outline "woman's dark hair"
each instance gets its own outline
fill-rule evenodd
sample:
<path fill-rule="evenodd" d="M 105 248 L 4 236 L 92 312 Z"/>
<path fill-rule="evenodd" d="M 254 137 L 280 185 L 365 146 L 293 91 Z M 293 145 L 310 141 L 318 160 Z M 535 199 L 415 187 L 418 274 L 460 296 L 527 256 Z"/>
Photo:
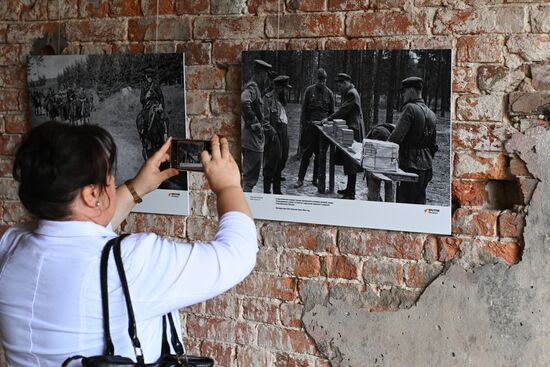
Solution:
<path fill-rule="evenodd" d="M 29 212 L 38 218 L 52 220 L 61 220 L 66 218 L 71 214 L 70 207 L 80 188 L 92 184 L 98 185 L 103 191 L 107 185 L 108 176 L 112 173 L 115 166 L 116 156 L 116 146 L 112 137 L 106 130 L 98 126 L 92 125 L 73 126 L 55 121 L 50 121 L 33 128 L 24 137 L 16 153 L 12 176 L 19 182 L 19 197 L 22 203 Z"/>

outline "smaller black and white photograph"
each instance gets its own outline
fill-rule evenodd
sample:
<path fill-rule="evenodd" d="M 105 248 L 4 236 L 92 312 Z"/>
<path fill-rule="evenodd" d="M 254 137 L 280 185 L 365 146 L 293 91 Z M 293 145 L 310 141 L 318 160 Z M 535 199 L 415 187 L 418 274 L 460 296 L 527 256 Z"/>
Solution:
<path fill-rule="evenodd" d="M 181 171 L 203 171 L 200 155 L 204 151 L 210 152 L 210 141 L 194 140 L 173 140 L 171 150 L 171 166 Z"/>
<path fill-rule="evenodd" d="M 283 197 L 313 198 L 308 203 L 330 202 L 345 209 L 345 202 L 368 202 L 386 204 L 407 204 L 425 207 L 450 207 L 451 50 L 407 50 L 246 51 L 242 53 L 241 118 L 241 168 L 243 189 L 245 193 L 278 196 L 273 210 L 292 210 L 300 213 L 304 208 L 282 208 Z"/>
<path fill-rule="evenodd" d="M 184 54 L 127 54 L 105 55 L 37 55 L 28 57 L 27 74 L 29 106 L 29 120 L 32 127 L 47 121 L 53 120 L 72 125 L 93 124 L 101 126 L 111 133 L 117 146 L 116 184 L 119 185 L 132 178 L 146 160 L 159 149 L 169 136 L 181 139 L 186 139 L 185 85 L 184 74 Z M 164 182 L 159 189 L 164 190 L 187 191 L 187 174 L 183 172 Z M 144 210 L 160 213 L 166 212 L 162 209 L 153 207 Z M 166 161 L 161 168 L 169 167 L 170 163 Z"/>

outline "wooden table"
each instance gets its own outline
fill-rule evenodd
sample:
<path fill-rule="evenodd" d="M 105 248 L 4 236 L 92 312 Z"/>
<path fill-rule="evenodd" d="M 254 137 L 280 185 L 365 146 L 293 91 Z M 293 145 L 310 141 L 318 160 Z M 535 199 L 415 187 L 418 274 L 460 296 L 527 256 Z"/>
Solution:
<path fill-rule="evenodd" d="M 379 200 L 380 194 L 380 183 L 384 182 L 384 201 L 389 202 L 396 202 L 396 184 L 401 181 L 410 182 L 418 182 L 418 175 L 400 170 L 394 171 L 388 171 L 368 170 L 362 167 L 361 162 L 362 152 L 358 153 L 349 147 L 344 146 L 331 135 L 325 132 L 322 126 L 315 124 L 313 125 L 320 131 L 320 139 L 318 159 L 318 191 L 322 193 L 334 193 L 335 181 L 335 159 L 336 149 L 340 150 L 344 155 L 345 158 L 361 171 L 365 172 L 368 182 L 368 200 Z M 329 186 L 327 191 L 326 187 L 326 161 L 327 151 L 329 154 Z"/>

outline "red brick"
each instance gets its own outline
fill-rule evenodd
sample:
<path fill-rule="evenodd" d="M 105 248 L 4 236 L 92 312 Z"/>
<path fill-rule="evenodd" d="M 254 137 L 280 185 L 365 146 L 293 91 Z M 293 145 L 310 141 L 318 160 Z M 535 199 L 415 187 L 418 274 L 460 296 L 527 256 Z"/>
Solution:
<path fill-rule="evenodd" d="M 505 180 L 510 179 L 508 157 L 503 154 L 490 152 L 458 152 L 455 154 L 454 165 L 454 176 L 460 178 L 480 179 L 501 180 Z"/>
<path fill-rule="evenodd" d="M 423 35 L 417 36 L 408 36 L 407 38 L 410 42 L 409 48 L 414 49 L 452 49 L 454 48 L 453 44 L 454 38 L 449 35 L 438 36 L 434 35 L 427 36 Z"/>
<path fill-rule="evenodd" d="M 0 66 L 11 66 L 19 64 L 19 57 L 20 47 L 17 45 L 4 45 L 0 44 Z"/>
<path fill-rule="evenodd" d="M 274 362 L 274 357 L 271 352 L 263 348 L 255 348 L 248 346 L 242 346 L 238 345 L 236 351 L 237 349 L 237 366 L 273 366 Z"/>
<path fill-rule="evenodd" d="M 20 108 L 19 103 L 19 98 L 21 94 L 19 91 L 10 89 L 12 90 L 2 90 L 2 93 L 0 93 L 0 111 L 19 111 Z"/>
<path fill-rule="evenodd" d="M 4 21 L 14 21 L 19 20 L 20 12 L 22 5 L 22 1 L 16 1 L 12 0 L 10 1 L 4 1 L 0 2 L 0 18 Z"/>
<path fill-rule="evenodd" d="M 216 297 L 205 302 L 205 313 L 210 315 L 224 317 L 233 319 L 237 319 L 240 314 L 240 308 L 241 300 L 240 300 L 232 294 L 224 294 L 224 295 Z"/>
<path fill-rule="evenodd" d="M 322 272 L 324 276 L 331 278 L 357 279 L 359 271 L 357 262 L 352 259 L 348 257 L 344 256 L 327 256 L 322 258 Z"/>
<path fill-rule="evenodd" d="M 0 154 L 7 155 L 14 155 L 17 145 L 20 143 L 21 139 L 21 135 L 15 134 L 4 134 L 0 135 Z"/>
<path fill-rule="evenodd" d="M 80 16 L 81 18 L 102 17 L 106 17 L 109 12 L 109 0 L 80 0 L 79 8 Z"/>
<path fill-rule="evenodd" d="M 214 359 L 217 366 L 231 366 L 234 355 L 235 346 L 231 345 L 224 344 L 217 342 L 213 342 L 206 340 L 201 343 L 200 349 L 201 355 L 210 357 Z"/>
<path fill-rule="evenodd" d="M 263 36 L 264 32 L 264 19 L 259 17 L 243 15 L 239 16 L 206 16 L 196 18 L 194 22 L 194 38 L 199 39 L 239 39 L 258 38 Z"/>
<path fill-rule="evenodd" d="M 248 298 L 243 300 L 243 318 L 246 320 L 270 324 L 276 324 L 277 320 L 277 312 L 279 308 L 278 303 L 261 299 L 256 299 Z"/>
<path fill-rule="evenodd" d="M 449 237 L 438 237 L 431 235 L 427 237 L 427 238 L 424 244 L 424 258 L 429 262 L 439 261 L 440 262 L 445 262 L 453 260 L 461 250 L 460 246 L 461 244 L 461 240 L 457 238 Z"/>
<path fill-rule="evenodd" d="M 103 42 L 123 40 L 126 38 L 126 26 L 124 21 L 116 19 L 103 19 L 99 20 L 95 19 L 96 20 L 74 21 L 66 22 L 66 32 L 68 41 L 91 42 L 98 42 L 105 41 Z"/>
<path fill-rule="evenodd" d="M 287 49 L 290 50 L 294 50 L 298 51 L 305 50 L 316 50 L 322 48 L 322 39 L 290 39 L 287 45 Z"/>
<path fill-rule="evenodd" d="M 178 43 L 176 49 L 176 53 L 185 53 L 185 61 L 186 65 L 202 65 L 210 63 L 210 52 L 212 47 L 210 43 L 200 42 L 196 42 L 193 41 L 189 42 Z"/>
<path fill-rule="evenodd" d="M 127 17 L 136 16 L 142 16 L 140 0 L 111 0 L 109 10 L 110 15 L 114 17 L 118 17 L 129 16 Z"/>
<path fill-rule="evenodd" d="M 188 40 L 190 37 L 190 19 L 187 17 L 164 17 L 159 18 L 158 29 L 158 40 L 165 40 L 169 41 L 178 40 Z M 130 41 L 157 40 L 157 35 L 156 31 L 157 25 L 155 17 L 151 17 L 147 18 L 142 18 L 130 19 L 128 22 L 128 38 Z"/>
<path fill-rule="evenodd" d="M 487 203 L 488 197 L 488 193 L 486 189 L 486 181 L 475 181 L 457 180 L 453 180 L 452 185 L 452 195 L 453 201 L 457 202 L 462 206 L 482 206 Z"/>
<path fill-rule="evenodd" d="M 195 139 L 208 139 L 215 133 L 222 136 L 230 137 L 237 136 L 240 130 L 240 118 L 232 113 L 231 115 L 222 115 L 214 117 L 193 117 L 189 124 L 190 138 Z"/>
<path fill-rule="evenodd" d="M 279 267 L 278 268 L 279 260 L 279 256 L 276 250 L 265 246 L 261 246 L 259 251 L 257 255 L 255 270 L 259 271 L 268 272 L 274 272 L 278 271 Z"/>
<path fill-rule="evenodd" d="M 246 44 L 240 41 L 224 40 L 214 41 L 213 46 L 212 55 L 214 63 L 227 64 L 236 64 L 240 63 L 241 52 L 246 49 Z"/>
<path fill-rule="evenodd" d="M 31 129 L 28 121 L 24 115 L 18 114 L 6 114 L 3 116 L 5 125 L 5 132 L 12 134 L 19 134 L 24 133 Z"/>
<path fill-rule="evenodd" d="M 225 79 L 225 70 L 214 66 L 193 65 L 186 68 L 186 87 L 191 90 L 196 89 L 202 90 L 207 89 L 224 89 Z"/>
<path fill-rule="evenodd" d="M 22 204 L 18 201 L 5 201 L 4 204 L 3 221 L 8 224 L 16 223 L 20 223 L 32 220 L 32 216 L 26 210 Z"/>
<path fill-rule="evenodd" d="M 525 213 L 517 213 L 508 210 L 501 213 L 498 219 L 498 231 L 500 237 L 515 237 L 520 238 L 523 236 L 523 232 L 525 224 Z"/>
<path fill-rule="evenodd" d="M 218 115 L 228 113 L 234 113 L 240 116 L 240 96 L 236 93 L 212 93 L 210 101 L 210 107 L 213 115 Z"/>
<path fill-rule="evenodd" d="M 328 0 L 328 7 L 329 11 L 340 11 L 361 10 L 368 10 L 369 0 Z"/>
<path fill-rule="evenodd" d="M 371 8 L 376 9 L 383 9 L 398 8 L 402 8 L 407 2 L 407 0 L 371 0 L 370 4 Z"/>
<path fill-rule="evenodd" d="M 202 217 L 196 217 L 192 216 L 187 218 L 187 236 L 190 241 L 207 241 L 214 238 L 215 234 L 217 230 L 217 223 L 210 218 Z"/>
<path fill-rule="evenodd" d="M 434 34 L 447 34 L 452 33 L 456 34 L 503 33 L 521 33 L 525 31 L 525 8 L 519 7 L 493 8 L 482 7 L 470 9 L 462 10 L 457 10 L 445 8 L 438 10 L 434 22 L 434 26 L 433 30 Z"/>
<path fill-rule="evenodd" d="M 486 151 L 504 151 L 504 142 L 508 140 L 515 131 L 510 125 L 499 123 L 471 123 L 453 122 L 452 141 L 452 145 L 454 150 L 463 150 L 470 149 Z"/>
<path fill-rule="evenodd" d="M 416 263 L 408 264 L 405 268 L 405 283 L 407 287 L 414 288 L 419 288 L 423 289 L 436 277 L 440 274 L 443 269 L 443 265 L 434 265 L 418 262 L 420 263 Z"/>
<path fill-rule="evenodd" d="M 337 14 L 323 13 L 321 14 L 288 14 L 279 19 L 279 37 L 283 38 L 318 37 L 344 36 L 344 18 Z M 268 37 L 277 38 L 277 30 L 278 20 L 277 16 L 268 16 L 266 20 L 266 33 Z"/>
<path fill-rule="evenodd" d="M 151 232 L 168 236 L 175 235 L 173 223 L 181 219 L 179 217 L 171 216 L 162 216 L 151 214 L 137 213 L 131 217 L 127 218 L 127 224 L 128 228 L 134 232 Z"/>
<path fill-rule="evenodd" d="M 302 323 L 301 318 L 304 306 L 302 304 L 294 303 L 289 303 L 285 302 L 280 305 L 280 318 L 282 325 L 289 327 L 301 327 Z"/>
<path fill-rule="evenodd" d="M 4 235 L 3 234 L 11 227 L 8 225 L 2 225 L 4 224 L 0 225 L 0 237 Z M 0 204 L 0 217 L 4 216 L 3 215 L 3 208 Z"/>
<path fill-rule="evenodd" d="M 0 156 L 0 176 L 3 177 L 10 177 L 12 176 L 13 162 L 13 158 L 11 157 Z"/>
<path fill-rule="evenodd" d="M 187 115 L 204 115 L 208 114 L 209 109 L 208 102 L 208 97 L 209 93 L 206 91 L 192 90 L 194 91 L 187 91 L 186 95 L 186 99 Z"/>
<path fill-rule="evenodd" d="M 515 242 L 499 242 L 487 241 L 489 242 L 484 242 L 480 248 L 481 250 L 486 252 L 497 258 L 498 258 L 511 265 L 516 264 L 521 260 L 523 250 L 522 246 Z"/>
<path fill-rule="evenodd" d="M 20 15 L 22 20 L 28 20 L 32 21 L 43 20 L 47 19 L 48 15 L 48 0 L 36 0 L 33 2 L 22 2 L 22 6 L 20 8 Z"/>
<path fill-rule="evenodd" d="M 471 236 L 497 236 L 497 219 L 500 212 L 493 210 L 476 210 L 463 208 L 459 208 L 454 211 L 452 224 L 453 226 L 453 233 L 463 234 Z"/>
<path fill-rule="evenodd" d="M 7 40 L 8 43 L 32 43 L 35 39 L 43 37 L 45 33 L 52 35 L 57 34 L 60 25 L 56 22 L 40 23 L 16 23 L 8 25 Z M 63 35 L 64 33 L 65 25 L 61 24 L 61 31 Z"/>
<path fill-rule="evenodd" d="M 253 272 L 253 273 L 237 286 L 237 293 L 240 294 L 250 296 L 274 298 L 289 301 L 296 299 L 296 279 L 286 276 L 278 276 L 269 274 L 265 274 Z"/>
<path fill-rule="evenodd" d="M 152 41 L 144 44 L 144 53 L 173 53 L 175 49 L 175 45 L 174 42 L 168 41 L 160 41 L 158 42 Z"/>
<path fill-rule="evenodd" d="M 291 0 L 287 2 L 288 10 L 294 11 L 309 12 L 320 12 L 325 10 L 325 0 Z"/>
<path fill-rule="evenodd" d="M 510 171 L 511 175 L 518 177 L 532 177 L 531 173 L 529 171 L 525 162 L 520 159 L 516 157 L 512 157 L 510 161 Z"/>
<path fill-rule="evenodd" d="M 112 52 L 112 44 L 106 43 L 101 43 L 97 42 L 99 43 L 87 43 L 81 44 L 81 48 L 80 52 L 83 54 L 111 54 Z"/>
<path fill-rule="evenodd" d="M 191 314 L 187 316 L 187 334 L 192 337 L 196 338 L 207 339 L 230 343 L 251 344 L 255 341 L 255 333 L 253 325 L 241 321 L 237 321 L 214 317 L 195 316 Z"/>
<path fill-rule="evenodd" d="M 505 66 L 497 65 L 499 66 L 491 65 L 484 65 L 479 67 L 478 72 L 478 83 L 480 90 L 492 93 L 507 93 L 516 90 L 525 77 L 525 73 L 521 70 L 512 70 Z"/>
<path fill-rule="evenodd" d="M 241 85 L 241 67 L 239 66 L 229 66 L 229 68 L 227 68 L 226 79 L 226 88 L 227 90 L 236 91 L 240 91 Z"/>
<path fill-rule="evenodd" d="M 282 264 L 282 269 L 285 273 L 289 273 L 297 276 L 308 277 L 314 277 L 319 276 L 321 266 L 319 257 L 315 255 L 311 255 L 287 251 L 281 257 L 283 265 Z"/>
<path fill-rule="evenodd" d="M 157 7 L 157 0 L 141 0 L 141 10 L 145 16 L 156 16 L 157 12 L 160 15 L 171 15 L 175 14 L 174 0 L 158 0 L 158 10 Z M 176 4 L 190 1 L 186 0 L 184 1 L 175 1 Z"/>
<path fill-rule="evenodd" d="M 250 40 L 248 43 L 248 49 L 257 51 L 260 50 L 268 50 L 272 51 L 279 50 L 285 50 L 287 46 L 287 40 L 267 39 L 262 40 Z"/>
<path fill-rule="evenodd" d="M 288 248 L 302 248 L 312 250 L 335 253 L 336 245 L 337 232 L 335 228 L 306 226 L 290 224 L 283 227 L 283 230 L 285 239 L 285 243 Z"/>
<path fill-rule="evenodd" d="M 175 2 L 175 10 L 177 15 L 198 14 L 208 14 L 210 11 L 210 0 L 179 0 Z"/>
<path fill-rule="evenodd" d="M 193 355 L 199 355 L 201 354 L 200 350 L 200 346 L 201 344 L 199 340 L 192 338 L 191 338 L 184 336 L 182 342 L 185 345 L 187 353 Z"/>
<path fill-rule="evenodd" d="M 404 278 L 403 265 L 398 262 L 384 259 L 378 259 L 370 258 L 365 261 L 362 275 L 365 283 L 371 284 L 375 284 L 378 286 L 400 286 L 404 285 Z"/>
<path fill-rule="evenodd" d="M 5 88 L 16 88 L 23 89 L 26 85 L 26 75 L 24 67 L 0 67 L 0 87 Z"/>
<path fill-rule="evenodd" d="M 508 37 L 506 45 L 510 53 L 517 54 L 522 57 L 525 61 L 532 62 L 546 62 L 550 57 L 550 34 L 539 34 L 535 35 L 528 34 L 524 35 L 511 35 Z"/>
<path fill-rule="evenodd" d="M 124 53 L 139 54 L 144 53 L 145 47 L 143 43 L 118 43 L 118 42 L 111 45 L 112 49 L 112 53 L 116 54 L 117 53 Z"/>
<path fill-rule="evenodd" d="M 503 97 L 499 95 L 462 95 L 457 100 L 456 114 L 459 120 L 476 121 L 502 121 L 503 115 Z"/>
<path fill-rule="evenodd" d="M 304 331 L 260 324 L 258 327 L 258 346 L 281 351 L 292 351 L 295 353 L 306 354 L 310 354 L 314 355 L 318 353 L 314 343 Z"/>
<path fill-rule="evenodd" d="M 275 362 L 274 367 L 314 367 L 314 363 L 307 358 L 301 356 L 291 355 L 287 353 L 280 352 L 275 354 Z"/>
<path fill-rule="evenodd" d="M 363 256 L 388 257 L 415 260 L 419 260 L 421 257 L 423 240 L 420 235 L 402 233 L 398 232 L 376 231 L 368 231 L 353 229 L 342 229 L 339 231 L 338 246 L 342 253 Z"/>
<path fill-rule="evenodd" d="M 210 4 L 211 14 L 227 15 L 236 14 L 242 14 L 247 7 L 246 2 L 242 0 L 240 1 L 212 0 L 211 0 L 210 0 Z"/>
<path fill-rule="evenodd" d="M 503 54 L 504 40 L 501 36 L 495 35 L 485 35 L 481 36 L 463 36 L 458 38 L 456 47 L 457 61 L 462 62 L 474 63 L 477 62 L 501 62 L 503 59 Z"/>
<path fill-rule="evenodd" d="M 377 12 L 373 13 L 361 13 L 349 15 L 346 22 L 346 35 L 350 37 L 381 36 L 400 35 L 423 34 L 427 34 L 427 13 L 423 12 L 419 12 L 413 15 L 408 13 L 400 12 Z"/>
<path fill-rule="evenodd" d="M 6 42 L 6 38 L 7 34 L 8 26 L 7 24 L 0 24 L 0 44 Z M 4 17 L 3 19 L 5 19 Z"/>
<path fill-rule="evenodd" d="M 5 200 L 18 200 L 18 185 L 16 181 L 10 178 L 1 178 L 0 176 L 0 199 Z"/>
<path fill-rule="evenodd" d="M 469 93 L 474 92 L 477 87 L 476 72 L 475 68 L 469 67 L 453 67 L 452 88 L 452 92 L 465 92 Z"/>

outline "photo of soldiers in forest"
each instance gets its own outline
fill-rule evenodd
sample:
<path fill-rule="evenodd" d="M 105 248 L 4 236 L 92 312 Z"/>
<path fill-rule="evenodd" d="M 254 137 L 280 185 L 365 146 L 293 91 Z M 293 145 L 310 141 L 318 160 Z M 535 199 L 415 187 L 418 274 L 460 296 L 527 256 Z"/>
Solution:
<path fill-rule="evenodd" d="M 241 125 L 243 188 L 245 192 L 351 200 L 378 201 L 445 206 L 450 206 L 451 50 L 319 50 L 315 51 L 244 51 L 242 57 Z M 384 156 L 390 150 L 392 157 Z"/>
<path fill-rule="evenodd" d="M 119 186 L 128 179 L 138 170 L 142 163 L 158 149 L 169 136 L 182 139 L 186 139 L 185 115 L 184 54 L 119 54 L 117 55 L 74 55 L 28 56 L 27 74 L 29 105 L 29 120 L 32 127 L 47 121 L 55 120 L 75 125 L 94 124 L 104 127 L 112 134 L 118 148 L 118 163 L 116 173 L 116 182 Z M 187 190 L 187 174 L 181 174 L 163 183 L 161 189 Z"/>

